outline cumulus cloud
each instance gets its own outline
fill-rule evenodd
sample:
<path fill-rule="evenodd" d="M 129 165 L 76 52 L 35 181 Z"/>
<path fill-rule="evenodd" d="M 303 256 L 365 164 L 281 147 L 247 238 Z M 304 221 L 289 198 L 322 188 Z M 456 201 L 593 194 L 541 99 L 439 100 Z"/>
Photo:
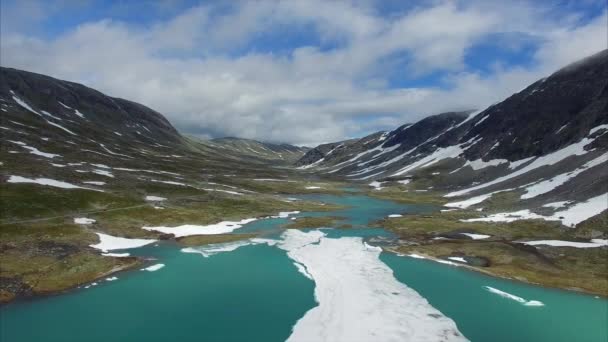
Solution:
<path fill-rule="evenodd" d="M 373 1 L 267 1 L 234 2 L 229 5 L 200 5 L 182 10 L 168 17 L 144 25 L 109 17 L 82 22 L 50 37 L 15 26 L 1 28 L 0 53 L 2 65 L 43 73 L 56 77 L 84 83 L 109 94 L 143 103 L 165 114 L 181 132 L 209 136 L 237 136 L 262 140 L 307 144 L 339 140 L 414 121 L 431 114 L 454 109 L 479 108 L 500 100 L 562 66 L 606 47 L 606 13 L 584 20 L 571 14 L 547 15 L 555 10 L 526 2 L 505 5 L 500 2 L 427 2 L 390 14 L 381 11 Z M 534 42 L 534 52 L 525 63 L 501 65 L 499 58 L 489 72 L 468 64 L 469 55 L 490 37 L 518 52 L 521 41 Z M 11 8 L 2 4 L 3 18 L 10 15 Z M 432 83 L 418 81 L 435 74 Z M 396 78 L 402 81 L 401 85 L 393 84 Z"/>

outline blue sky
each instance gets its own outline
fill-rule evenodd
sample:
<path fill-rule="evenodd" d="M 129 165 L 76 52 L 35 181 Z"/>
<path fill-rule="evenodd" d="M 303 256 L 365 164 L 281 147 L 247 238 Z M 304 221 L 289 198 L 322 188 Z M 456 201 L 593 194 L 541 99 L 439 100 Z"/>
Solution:
<path fill-rule="evenodd" d="M 395 1 L 354 0 L 336 1 L 307 0 L 297 1 L 196 1 L 188 0 L 132 1 L 70 0 L 46 1 L 2 0 L 1 6 L 0 64 L 87 84 L 110 95 L 138 101 L 165 114 L 181 132 L 215 137 L 227 135 L 308 145 L 354 137 L 398 126 L 443 111 L 483 107 L 501 100 L 532 82 L 571 62 L 606 48 L 607 41 L 605 0 L 553 1 Z"/>

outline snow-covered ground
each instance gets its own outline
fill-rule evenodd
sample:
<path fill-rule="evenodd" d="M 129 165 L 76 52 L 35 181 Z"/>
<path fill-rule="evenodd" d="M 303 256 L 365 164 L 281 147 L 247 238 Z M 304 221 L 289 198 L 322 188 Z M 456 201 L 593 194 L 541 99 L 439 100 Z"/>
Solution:
<path fill-rule="evenodd" d="M 558 240 L 545 240 L 531 241 L 519 242 L 521 243 L 534 246 L 541 245 L 557 247 L 563 247 L 586 248 L 594 248 L 599 247 L 608 246 L 608 239 L 593 239 L 589 242 L 581 242 Z"/>
<path fill-rule="evenodd" d="M 593 142 L 595 138 L 590 139 L 586 137 L 582 139 L 578 142 L 567 146 L 561 149 L 537 158 L 529 164 L 522 168 L 516 171 L 488 182 L 477 185 L 469 188 L 449 193 L 444 197 L 451 197 L 460 196 L 489 186 L 494 185 L 519 176 L 543 166 L 553 165 L 571 156 L 581 156 L 589 152 L 583 148 Z"/>
<path fill-rule="evenodd" d="M 521 195 L 521 199 L 527 199 L 535 197 L 549 192 L 561 185 L 567 182 L 577 176 L 581 173 L 591 168 L 599 165 L 608 161 L 608 153 L 606 153 L 586 163 L 582 166 L 570 172 L 559 174 L 556 176 L 547 180 L 541 181 L 530 186 L 525 189 L 527 193 Z"/>
<path fill-rule="evenodd" d="M 8 140 L 8 142 L 10 142 L 14 144 L 16 144 L 27 150 L 32 154 L 52 159 L 53 158 L 58 157 L 61 155 L 51 153 L 43 152 L 34 147 L 32 147 L 20 141 L 16 141 Z"/>
<path fill-rule="evenodd" d="M 91 224 L 96 222 L 96 220 L 94 219 L 86 218 L 82 217 L 84 218 L 74 218 L 74 223 L 77 224 L 81 224 L 86 225 Z"/>
<path fill-rule="evenodd" d="M 194 235 L 209 235 L 230 233 L 246 224 L 258 220 L 255 218 L 250 218 L 237 221 L 223 221 L 215 224 L 207 225 L 183 225 L 174 227 L 160 226 L 153 227 L 145 226 L 141 228 L 147 230 L 156 231 L 169 234 L 173 234 L 177 237 L 180 237 Z"/>
<path fill-rule="evenodd" d="M 167 199 L 167 198 L 156 196 L 149 195 L 145 197 L 146 202 L 147 201 L 163 201 Z"/>
<path fill-rule="evenodd" d="M 105 252 L 112 250 L 118 250 L 134 248 L 138 248 L 157 241 L 152 239 L 132 239 L 120 237 L 117 237 L 101 233 L 96 233 L 101 241 L 96 244 L 89 246 Z"/>
<path fill-rule="evenodd" d="M 532 219 L 539 219 L 556 221 L 560 221 L 567 226 L 572 227 L 589 218 L 599 214 L 608 208 L 608 192 L 607 193 L 591 198 L 586 201 L 575 204 L 566 209 L 556 212 L 550 216 L 545 216 L 534 213 L 527 209 L 514 212 L 500 213 L 492 214 L 485 217 L 462 220 L 464 222 L 512 222 L 517 220 Z"/>
<path fill-rule="evenodd" d="M 486 239 L 492 237 L 489 235 L 482 234 L 466 233 L 460 233 L 463 235 L 468 236 L 473 239 L 476 240 L 482 239 Z"/>
<path fill-rule="evenodd" d="M 48 186 L 61 188 L 68 189 L 83 189 L 97 191 L 102 191 L 102 190 L 83 187 L 78 186 L 70 183 L 55 180 L 47 178 L 40 178 L 32 179 L 24 177 L 11 175 L 7 181 L 9 183 L 30 183 Z"/>
<path fill-rule="evenodd" d="M 391 269 L 379 260 L 380 251 L 365 247 L 360 237 L 327 238 L 319 231 L 304 232 L 296 230 L 288 230 L 283 235 L 277 246 L 287 251 L 288 256 L 304 267 L 309 275 L 315 282 L 315 298 L 319 305 L 306 313 L 294 326 L 288 341 L 465 341 L 466 339 L 458 330 L 455 323 L 433 307 L 414 290 L 397 281 L 394 277 Z"/>
<path fill-rule="evenodd" d="M 106 182 L 100 181 L 84 181 L 81 183 L 88 184 L 89 184 L 101 186 L 106 184 Z"/>
<path fill-rule="evenodd" d="M 379 190 L 383 189 L 382 184 L 384 183 L 382 182 L 377 181 L 373 181 L 369 183 L 369 186 L 373 187 L 375 190 Z"/>

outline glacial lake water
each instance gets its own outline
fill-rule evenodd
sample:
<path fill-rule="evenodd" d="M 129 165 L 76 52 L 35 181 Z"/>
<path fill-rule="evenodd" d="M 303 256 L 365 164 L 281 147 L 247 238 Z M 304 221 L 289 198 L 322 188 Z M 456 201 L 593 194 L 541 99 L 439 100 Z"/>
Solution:
<path fill-rule="evenodd" d="M 315 283 L 299 272 L 284 250 L 265 244 L 246 245 L 231 251 L 216 254 L 206 258 L 199 254 L 182 252 L 180 248 L 170 243 L 162 243 L 129 251 L 133 254 L 157 258 L 165 267 L 153 272 L 137 270 L 121 273 L 115 281 L 99 281 L 97 286 L 79 289 L 60 295 L 13 303 L 0 308 L 0 342 L 33 341 L 166 341 L 173 340 L 206 341 L 284 341 L 289 337 L 293 326 L 306 312 L 317 305 L 314 298 Z M 419 293 L 434 307 L 453 320 L 462 334 L 472 341 L 591 341 L 604 342 L 608 340 L 608 300 L 570 292 L 544 288 L 490 277 L 458 267 L 383 252 L 379 258 L 393 270 L 396 279 Z M 346 217 L 345 222 L 358 228 L 348 230 L 324 230 L 330 238 L 391 236 L 390 232 L 375 228 L 366 228 L 369 223 L 394 213 L 423 212 L 432 207 L 405 205 L 354 194 L 346 196 L 305 196 L 301 197 L 348 205 L 349 209 L 327 213 L 304 213 L 299 216 L 334 215 Z M 290 219 L 268 219 L 253 222 L 234 232 L 264 232 L 267 238 L 280 237 L 280 226 Z M 541 301 L 545 306 L 528 306 L 488 291 L 486 285 L 526 299 Z"/>

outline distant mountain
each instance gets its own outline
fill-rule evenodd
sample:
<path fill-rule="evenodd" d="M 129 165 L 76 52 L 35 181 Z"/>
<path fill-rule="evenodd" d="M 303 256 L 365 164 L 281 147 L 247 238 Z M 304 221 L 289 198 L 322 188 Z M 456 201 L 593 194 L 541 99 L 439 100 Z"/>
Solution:
<path fill-rule="evenodd" d="M 538 81 L 503 101 L 481 111 L 446 113 L 428 117 L 416 123 L 404 125 L 391 132 L 385 133 L 373 140 L 368 137 L 353 141 L 322 145 L 311 150 L 295 164 L 299 168 L 360 181 L 392 181 L 401 179 L 422 180 L 436 190 L 449 191 L 448 197 L 484 195 L 508 190 L 518 194 L 518 201 L 507 205 L 516 208 L 535 208 L 551 202 L 568 200 L 572 203 L 607 194 L 608 152 L 608 49 L 567 66 L 548 77 Z"/>
<path fill-rule="evenodd" d="M 201 143 L 212 147 L 222 149 L 225 153 L 234 154 L 243 157 L 247 157 L 254 160 L 275 161 L 279 163 L 291 164 L 302 157 L 310 148 L 306 147 L 302 147 L 286 144 L 270 143 L 247 139 L 230 137 L 207 140 L 201 140 Z"/>

